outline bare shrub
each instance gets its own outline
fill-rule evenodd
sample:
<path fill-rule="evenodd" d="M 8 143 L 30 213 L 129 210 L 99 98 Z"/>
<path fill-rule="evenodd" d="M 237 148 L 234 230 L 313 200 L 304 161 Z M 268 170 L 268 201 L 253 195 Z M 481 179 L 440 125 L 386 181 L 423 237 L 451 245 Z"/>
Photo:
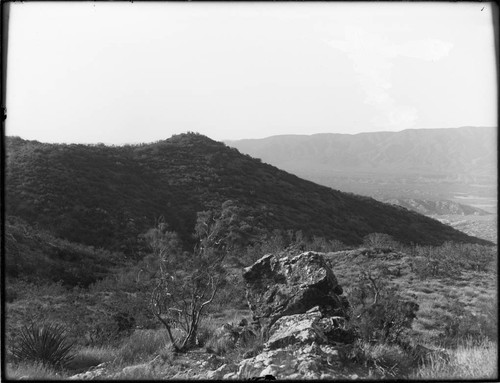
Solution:
<path fill-rule="evenodd" d="M 373 233 L 366 235 L 363 239 L 363 245 L 367 247 L 376 248 L 391 248 L 397 245 L 396 241 L 390 235 L 383 233 Z"/>
<path fill-rule="evenodd" d="M 237 209 L 230 201 L 225 201 L 220 211 L 207 211 L 199 213 L 194 236 L 199 240 L 192 253 L 180 254 L 177 236 L 168 230 L 165 224 L 160 222 L 156 228 L 150 230 L 146 236 L 150 246 L 158 260 L 159 267 L 151 297 L 150 306 L 153 313 L 166 329 L 173 348 L 179 351 L 184 351 L 195 346 L 199 328 L 203 319 L 207 314 L 207 309 L 213 302 L 220 288 L 225 283 L 226 273 L 223 262 L 231 245 L 231 238 L 234 233 L 229 228 L 238 220 Z M 184 332 L 182 339 L 178 340 L 173 337 L 172 328 L 181 328 Z"/>
<path fill-rule="evenodd" d="M 404 299 L 395 288 L 387 286 L 381 275 L 365 270 L 359 275 L 357 283 L 351 290 L 349 300 L 353 309 L 352 324 L 356 329 L 363 340 L 370 342 L 375 341 L 391 343 L 396 343 L 402 341 L 405 337 L 410 329 L 419 307 L 415 300 Z"/>
<path fill-rule="evenodd" d="M 450 242 L 446 242 L 440 246 L 421 246 L 417 245 L 405 250 L 413 256 L 412 265 L 412 270 L 422 279 L 440 277 L 452 277 L 458 275 L 465 270 L 469 270 L 481 272 L 486 272 L 494 270 L 494 264 L 497 258 L 497 252 L 496 247 L 473 244 L 465 244 Z"/>

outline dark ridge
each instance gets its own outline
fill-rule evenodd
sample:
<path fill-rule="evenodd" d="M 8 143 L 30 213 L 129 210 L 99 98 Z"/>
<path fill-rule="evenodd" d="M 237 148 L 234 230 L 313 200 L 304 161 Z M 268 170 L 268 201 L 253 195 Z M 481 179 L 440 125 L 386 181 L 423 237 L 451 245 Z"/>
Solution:
<path fill-rule="evenodd" d="M 254 228 L 263 232 L 278 229 L 302 230 L 305 235 L 336 239 L 350 245 L 360 244 L 364 236 L 372 232 L 388 233 L 400 242 L 436 245 L 449 241 L 490 244 L 486 241 L 466 235 L 437 221 L 411 211 L 379 202 L 371 198 L 345 193 L 304 180 L 202 135 L 193 132 L 174 136 L 169 139 L 147 144 L 118 146 L 70 144 L 49 144 L 12 137 L 6 137 L 6 214 L 18 217 L 49 232 L 53 235 L 70 241 L 132 254 L 137 247 L 139 234 L 152 227 L 159 216 L 163 216 L 173 230 L 177 231 L 185 243 L 190 243 L 197 212 L 220 207 L 225 200 L 233 200 L 245 213 Z"/>

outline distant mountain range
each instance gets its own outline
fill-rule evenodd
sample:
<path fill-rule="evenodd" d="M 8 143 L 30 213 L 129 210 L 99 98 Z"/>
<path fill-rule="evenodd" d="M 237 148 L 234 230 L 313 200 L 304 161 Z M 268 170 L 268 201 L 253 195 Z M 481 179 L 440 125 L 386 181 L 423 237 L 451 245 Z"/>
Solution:
<path fill-rule="evenodd" d="M 398 132 L 384 132 L 348 134 L 281 135 L 260 139 L 249 139 L 225 142 L 230 146 L 270 164 L 312 181 L 341 190 L 373 196 L 379 199 L 398 198 L 436 199 L 437 198 L 452 199 L 456 193 L 478 193 L 496 197 L 497 173 L 497 128 L 483 127 L 462 127 L 462 128 L 406 130 Z"/>
<path fill-rule="evenodd" d="M 463 127 L 452 129 L 435 129 L 405 130 L 398 132 L 380 132 L 353 134 L 337 134 L 331 133 L 308 135 L 283 135 L 260 139 L 248 139 L 225 142 L 231 146 L 245 153 L 286 170 L 291 169 L 341 171 L 346 170 L 398 174 L 416 173 L 421 174 L 470 174 L 478 176 L 496 173 L 497 157 L 496 128 L 474 127 Z"/>
<path fill-rule="evenodd" d="M 173 230 L 177 231 L 186 244 L 191 241 L 197 212 L 220 207 L 223 202 L 232 200 L 244 215 L 242 225 L 249 231 L 260 233 L 278 230 L 302 230 L 305 235 L 340 240 L 349 245 L 360 244 L 364 236 L 374 232 L 387 233 L 402 243 L 439 244 L 448 241 L 487 243 L 483 240 L 468 236 L 437 221 L 403 208 L 382 203 L 370 198 L 342 192 L 307 181 L 201 135 L 191 133 L 174 136 L 170 139 L 150 144 L 111 147 L 103 145 L 48 144 L 11 137 L 6 139 L 6 214 L 21 219 L 31 225 L 47 231 L 51 235 L 71 241 L 115 251 L 133 252 L 139 240 L 138 236 L 154 225 L 157 218 L 163 216 Z"/>

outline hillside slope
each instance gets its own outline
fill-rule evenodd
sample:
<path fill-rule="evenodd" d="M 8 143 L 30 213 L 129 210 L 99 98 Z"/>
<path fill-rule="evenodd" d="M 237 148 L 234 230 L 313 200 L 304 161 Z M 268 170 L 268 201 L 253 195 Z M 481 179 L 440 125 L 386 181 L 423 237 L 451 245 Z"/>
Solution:
<path fill-rule="evenodd" d="M 5 224 L 5 262 L 4 275 L 10 284 L 14 278 L 28 280 L 32 283 L 49 281 L 54 282 L 60 282 L 67 286 L 81 286 L 85 287 L 109 274 L 113 270 L 126 264 L 123 255 L 92 247 L 73 243 L 53 236 L 39 229 L 34 228 L 19 218 L 7 217 Z"/>
<path fill-rule="evenodd" d="M 487 243 L 482 240 L 468 236 L 436 221 L 405 209 L 381 203 L 369 198 L 341 192 L 303 180 L 201 135 L 191 133 L 174 136 L 170 139 L 151 144 L 116 147 L 101 145 L 75 145 L 46 144 L 33 141 L 26 141 L 16 137 L 7 139 L 6 194 L 6 213 L 49 231 L 53 235 L 72 241 L 116 251 L 133 252 L 137 244 L 137 236 L 155 224 L 155 220 L 162 215 L 185 242 L 189 242 L 198 211 L 217 208 L 226 200 L 233 200 L 242 210 L 250 226 L 259 232 L 277 229 L 303 230 L 304 234 L 340 240 L 348 244 L 360 244 L 364 235 L 374 232 L 386 233 L 403 243 L 439 244 L 448 241 Z"/>

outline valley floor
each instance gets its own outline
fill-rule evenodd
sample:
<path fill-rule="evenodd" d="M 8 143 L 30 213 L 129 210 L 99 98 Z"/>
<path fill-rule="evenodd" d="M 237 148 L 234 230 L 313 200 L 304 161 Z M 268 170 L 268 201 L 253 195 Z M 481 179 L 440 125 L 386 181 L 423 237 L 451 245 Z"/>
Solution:
<path fill-rule="evenodd" d="M 470 215 L 466 216 L 460 215 L 449 215 L 431 216 L 431 217 L 451 226 L 456 229 L 465 233 L 466 234 L 480 238 L 485 239 L 494 243 L 498 243 L 498 218 L 497 214 L 493 214 L 482 216 Z"/>

